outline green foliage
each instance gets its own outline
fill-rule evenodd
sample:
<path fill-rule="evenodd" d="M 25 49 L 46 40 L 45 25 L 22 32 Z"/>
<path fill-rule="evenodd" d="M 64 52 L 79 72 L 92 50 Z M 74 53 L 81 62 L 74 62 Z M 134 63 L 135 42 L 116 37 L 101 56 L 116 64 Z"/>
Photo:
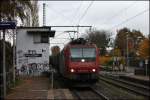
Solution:
<path fill-rule="evenodd" d="M 6 63 L 7 61 L 6 66 L 6 70 L 7 72 L 12 68 L 13 64 L 13 48 L 9 42 L 5 42 L 6 54 Z M 3 70 L 2 68 L 3 64 L 2 66 L 3 58 L 3 44 L 1 39 L 0 41 L 0 60 L 1 58 L 0 63 L 0 67 L 1 65 L 0 70 L 1 74 Z"/>
<path fill-rule="evenodd" d="M 6 64 L 6 74 L 7 72 L 6 77 L 6 82 L 8 83 L 9 81 L 9 84 L 7 84 L 7 90 L 9 90 L 13 85 L 13 72 L 11 71 L 13 66 L 13 49 L 10 43 L 5 41 L 5 51 L 6 55 L 5 56 L 6 60 L 5 58 Z M 0 74 L 1 84 L 2 84 L 3 80 L 2 82 L 3 77 L 3 73 L 2 75 L 3 71 L 3 42 L 4 41 L 0 40 L 0 72 L 1 76 Z"/>
<path fill-rule="evenodd" d="M 108 61 L 107 65 L 110 66 L 114 65 L 113 64 L 113 60 L 109 60 L 111 61 Z"/>

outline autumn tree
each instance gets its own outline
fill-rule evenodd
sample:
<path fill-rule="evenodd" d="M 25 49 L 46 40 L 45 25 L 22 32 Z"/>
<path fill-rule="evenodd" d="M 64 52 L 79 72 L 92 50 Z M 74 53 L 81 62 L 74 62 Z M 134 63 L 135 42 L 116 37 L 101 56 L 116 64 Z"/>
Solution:
<path fill-rule="evenodd" d="M 114 56 L 119 56 L 117 57 L 121 56 L 121 52 L 119 48 L 114 48 L 113 55 Z"/>
<path fill-rule="evenodd" d="M 143 40 L 145 38 L 141 32 L 137 30 L 134 30 L 133 28 L 132 32 L 129 28 L 123 28 L 119 30 L 118 29 L 117 34 L 115 42 L 115 46 L 119 48 L 121 51 L 121 55 L 124 56 L 125 56 L 127 52 L 126 53 L 127 49 L 127 40 L 128 42 L 128 46 L 129 56 L 131 57 L 136 56 L 136 51 L 138 47 L 138 45 L 142 39 Z"/>
<path fill-rule="evenodd" d="M 60 54 L 60 47 L 58 46 L 54 46 L 51 48 L 52 56 L 56 56 L 59 52 Z"/>
<path fill-rule="evenodd" d="M 150 58 L 150 39 L 147 38 L 143 40 L 140 44 L 138 50 L 138 52 L 137 52 L 141 58 L 146 59 Z"/>

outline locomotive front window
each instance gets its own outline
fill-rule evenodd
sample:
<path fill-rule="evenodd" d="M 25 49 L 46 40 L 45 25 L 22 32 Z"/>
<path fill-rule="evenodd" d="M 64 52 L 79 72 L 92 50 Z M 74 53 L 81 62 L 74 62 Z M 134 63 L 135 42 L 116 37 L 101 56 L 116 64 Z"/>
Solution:
<path fill-rule="evenodd" d="M 86 58 L 95 58 L 96 57 L 96 53 L 95 48 L 83 48 L 83 57 Z"/>
<path fill-rule="evenodd" d="M 71 58 L 82 58 L 82 48 L 71 48 Z"/>
<path fill-rule="evenodd" d="M 71 48 L 71 58 L 95 58 L 96 56 L 96 52 L 95 48 Z"/>

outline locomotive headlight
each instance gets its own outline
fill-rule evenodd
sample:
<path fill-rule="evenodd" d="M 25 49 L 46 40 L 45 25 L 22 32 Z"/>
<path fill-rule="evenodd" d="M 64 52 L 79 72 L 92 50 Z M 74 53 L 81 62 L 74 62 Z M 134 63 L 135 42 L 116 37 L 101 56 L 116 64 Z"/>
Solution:
<path fill-rule="evenodd" d="M 74 72 L 74 69 L 69 70 L 72 72 Z"/>
<path fill-rule="evenodd" d="M 81 62 L 85 62 L 85 59 L 81 59 Z"/>
<path fill-rule="evenodd" d="M 92 69 L 93 72 L 97 71 L 95 70 L 97 69 Z"/>

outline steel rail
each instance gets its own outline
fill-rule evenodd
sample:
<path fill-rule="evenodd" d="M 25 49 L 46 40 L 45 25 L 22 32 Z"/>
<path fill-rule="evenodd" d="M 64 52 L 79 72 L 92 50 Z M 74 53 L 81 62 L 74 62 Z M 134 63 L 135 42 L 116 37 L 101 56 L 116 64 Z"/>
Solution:
<path fill-rule="evenodd" d="M 147 86 L 142 85 L 137 83 L 134 83 L 130 81 L 120 79 L 116 78 L 113 78 L 113 76 L 108 76 L 100 75 L 103 77 L 107 77 L 109 79 L 114 80 L 127 85 L 133 86 L 137 88 L 140 88 L 145 90 L 150 91 L 150 88 Z"/>
<path fill-rule="evenodd" d="M 102 93 L 92 87 L 90 87 L 92 91 L 101 97 L 102 97 L 103 100 L 111 100 L 109 98 Z"/>
<path fill-rule="evenodd" d="M 78 100 L 82 100 L 82 99 L 79 93 L 77 92 L 79 91 L 73 90 L 72 89 L 73 94 L 77 97 Z"/>
<path fill-rule="evenodd" d="M 138 89 L 134 90 L 136 89 L 132 86 L 132 89 L 131 86 L 127 86 L 127 84 L 119 83 L 119 81 L 108 79 L 106 78 L 108 77 L 100 77 L 99 75 L 99 79 L 113 85 L 118 87 L 121 88 L 125 89 L 132 92 L 143 96 L 150 97 L 149 92 L 145 92 L 138 90 L 140 89 L 136 90 Z M 126 86 L 125 87 L 125 85 L 126 85 Z"/>
<path fill-rule="evenodd" d="M 98 99 L 102 100 L 100 99 L 105 100 L 109 100 L 109 98 L 107 97 L 102 93 L 92 87 L 89 88 L 91 89 L 86 91 L 89 92 L 90 90 L 90 92 L 95 94 L 95 96 L 96 94 L 98 98 L 96 99 Z M 81 92 L 77 90 L 71 90 L 73 93 L 77 98 L 77 99 L 81 100 L 85 99 L 86 100 L 88 98 L 84 97 L 86 98 L 82 97 L 83 96 L 79 93 Z"/>

